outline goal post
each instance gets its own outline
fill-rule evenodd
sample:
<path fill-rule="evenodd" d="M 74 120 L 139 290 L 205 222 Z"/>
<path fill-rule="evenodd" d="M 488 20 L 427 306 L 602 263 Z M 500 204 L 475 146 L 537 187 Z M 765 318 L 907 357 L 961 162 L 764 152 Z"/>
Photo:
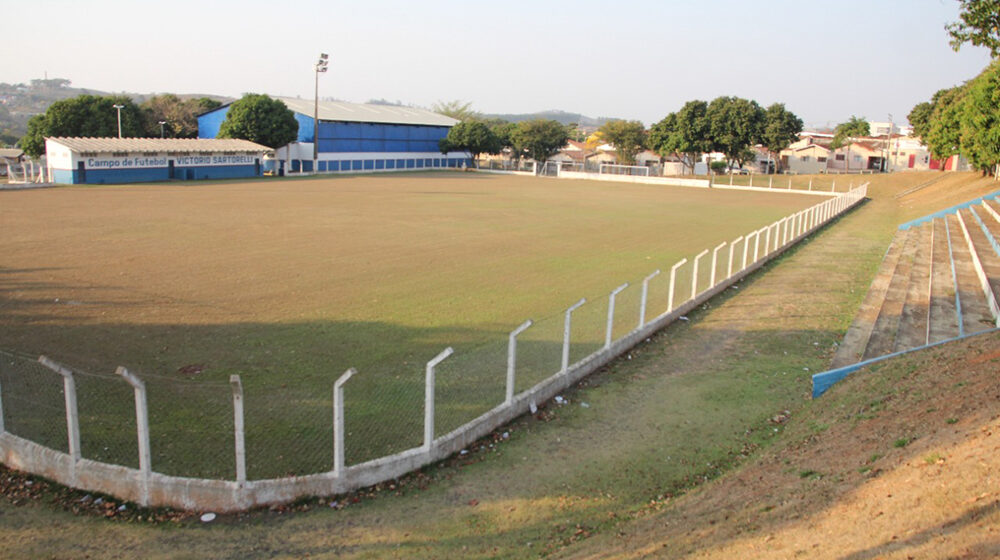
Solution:
<path fill-rule="evenodd" d="M 649 176 L 649 167 L 637 165 L 629 165 L 611 164 L 601 163 L 599 170 L 600 174 L 632 175 L 637 176 Z"/>

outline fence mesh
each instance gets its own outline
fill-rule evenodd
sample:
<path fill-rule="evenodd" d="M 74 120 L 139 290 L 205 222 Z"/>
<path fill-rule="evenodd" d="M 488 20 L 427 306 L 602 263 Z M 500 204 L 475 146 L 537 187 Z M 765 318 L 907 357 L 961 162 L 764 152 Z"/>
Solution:
<path fill-rule="evenodd" d="M 62 376 L 40 364 L 31 357 L 8 352 L 0 352 L 0 395 L 2 399 L 3 417 L 5 429 L 15 435 L 63 452 L 68 452 L 68 442 Z"/>

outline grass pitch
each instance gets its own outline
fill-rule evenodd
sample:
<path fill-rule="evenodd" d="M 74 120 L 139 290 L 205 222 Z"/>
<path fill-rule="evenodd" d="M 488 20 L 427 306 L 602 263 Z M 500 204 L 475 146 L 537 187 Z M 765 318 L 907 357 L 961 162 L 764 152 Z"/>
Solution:
<path fill-rule="evenodd" d="M 347 386 L 348 464 L 418 445 L 422 434 L 423 364 L 447 345 L 457 352 L 438 369 L 438 434 L 447 432 L 502 400 L 507 332 L 529 317 L 537 324 L 520 338 L 518 391 L 559 369 L 563 310 L 582 296 L 591 302 L 574 315 L 573 362 L 603 342 L 607 292 L 627 280 L 632 286 L 618 297 L 616 337 L 636 324 L 640 280 L 656 268 L 664 271 L 650 286 L 650 317 L 665 310 L 670 265 L 819 201 L 817 197 L 455 173 L 420 174 L 233 183 L 64 188 L 0 193 L 0 347 L 50 357 L 93 374 L 79 377 L 84 457 L 135 465 L 131 390 L 109 375 L 120 364 L 142 375 L 149 383 L 154 469 L 171 474 L 231 477 L 232 417 L 227 376 L 240 373 L 247 391 L 248 459 L 251 478 L 330 469 L 330 390 L 333 380 L 350 366 L 361 371 Z M 58 400 L 58 388 L 44 399 L 47 384 L 22 388 L 3 378 L 7 424 L 30 416 L 19 429 L 54 447 L 65 447 L 64 425 L 58 413 L 27 414 Z M 690 296 L 690 264 L 678 276 L 676 303 Z M 707 288 L 708 260 L 701 266 L 700 289 Z"/>

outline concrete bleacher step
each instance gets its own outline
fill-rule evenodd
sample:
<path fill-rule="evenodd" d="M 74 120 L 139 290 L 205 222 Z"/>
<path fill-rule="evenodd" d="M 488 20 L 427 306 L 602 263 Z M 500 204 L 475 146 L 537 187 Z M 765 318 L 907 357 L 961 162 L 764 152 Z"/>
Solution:
<path fill-rule="evenodd" d="M 951 238 L 952 256 L 955 268 L 956 286 L 959 297 L 963 330 L 962 334 L 969 334 L 982 331 L 990 328 L 996 323 L 989 310 L 983 290 L 973 264 L 972 257 L 960 226 L 956 215 L 950 215 L 946 217 Z"/>
<path fill-rule="evenodd" d="M 892 351 L 901 351 L 927 344 L 930 291 L 931 260 L 933 253 L 933 223 L 925 223 L 910 235 L 915 237 L 916 248 L 909 277 L 904 301 Z"/>
<path fill-rule="evenodd" d="M 864 360 L 887 354 L 893 351 L 903 309 L 909 287 L 910 274 L 917 248 L 918 231 L 925 226 L 911 228 L 904 242 L 901 255 L 889 283 L 883 303 L 862 356 Z"/>
<path fill-rule="evenodd" d="M 909 230 L 898 230 L 888 249 L 854 320 L 848 329 L 831 363 L 832 368 L 842 367 L 858 362 L 862 357 L 885 299 L 887 290 L 901 256 L 904 243 L 909 234 Z"/>
<path fill-rule="evenodd" d="M 930 297 L 927 338 L 928 343 L 938 342 L 958 336 L 959 332 L 958 321 L 958 312 L 955 299 L 955 288 L 952 270 L 950 254 L 946 234 L 946 224 L 944 219 L 938 218 L 933 221 L 933 255 L 931 266 Z"/>
<path fill-rule="evenodd" d="M 990 217 L 982 207 L 978 208 L 972 207 L 961 211 L 960 213 L 964 221 L 983 270 L 987 278 L 991 294 L 986 294 L 992 297 L 995 302 L 1000 298 L 1000 255 L 997 251 L 997 241 L 994 235 L 988 229 L 988 221 Z M 990 312 L 995 321 L 995 309 Z M 982 228 L 987 226 L 987 232 Z"/>

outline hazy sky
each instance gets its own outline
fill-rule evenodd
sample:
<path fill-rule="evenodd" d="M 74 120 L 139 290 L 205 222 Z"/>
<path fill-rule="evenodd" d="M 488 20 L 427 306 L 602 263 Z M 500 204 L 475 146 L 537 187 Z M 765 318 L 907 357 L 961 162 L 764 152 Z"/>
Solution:
<path fill-rule="evenodd" d="M 465 100 L 482 112 L 522 113 L 550 109 L 641 120 L 649 125 L 691 100 L 733 95 L 754 99 L 764 105 L 782 101 L 809 125 L 836 124 L 852 115 L 901 122 L 915 103 L 928 99 L 938 89 L 953 86 L 976 75 L 989 61 L 987 50 L 966 45 L 958 54 L 950 50 L 944 24 L 957 19 L 957 0 L 871 0 L 805 1 L 801 0 L 521 1 L 277 1 L 0 0 L 5 22 L 0 82 L 23 82 L 43 76 L 69 78 L 74 86 L 108 91 L 206 93 L 234 96 L 249 92 L 313 98 L 313 63 L 321 51 L 331 54 L 330 72 L 320 77 L 320 95 L 358 102 L 381 98 L 427 107 L 439 100 Z"/>

